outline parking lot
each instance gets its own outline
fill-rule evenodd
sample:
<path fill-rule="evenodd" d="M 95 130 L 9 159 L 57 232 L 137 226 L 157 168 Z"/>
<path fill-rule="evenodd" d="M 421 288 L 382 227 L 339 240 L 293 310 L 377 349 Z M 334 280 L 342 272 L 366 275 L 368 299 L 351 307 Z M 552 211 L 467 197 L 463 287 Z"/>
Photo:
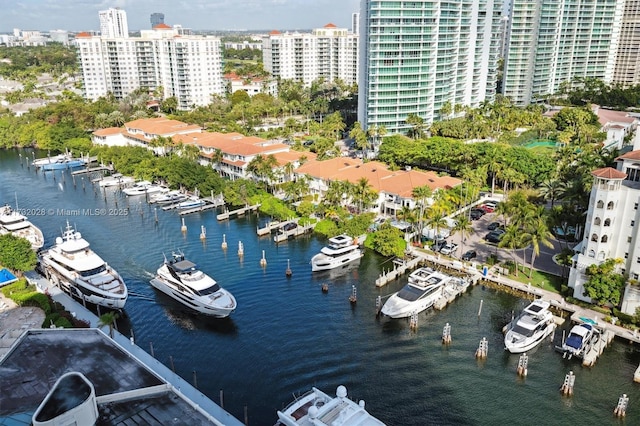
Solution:
<path fill-rule="evenodd" d="M 457 247 L 450 256 L 454 257 L 459 259 L 467 250 L 475 250 L 478 256 L 471 261 L 484 263 L 490 254 L 495 254 L 502 261 L 515 259 L 518 263 L 522 263 L 523 250 L 516 250 L 514 251 L 502 248 L 498 248 L 496 244 L 485 241 L 485 236 L 492 231 L 487 228 L 493 222 L 498 222 L 503 223 L 502 219 L 494 213 L 487 213 L 478 219 L 471 221 L 473 232 L 469 235 L 465 236 L 465 241 L 462 241 L 461 235 L 457 233 L 447 238 L 445 242 L 457 244 Z M 561 275 L 561 267 L 553 261 L 553 256 L 561 251 L 565 243 L 552 238 L 553 248 L 551 248 L 541 245 L 539 254 L 534 261 L 534 268 L 546 272 L 557 275 Z M 524 250 L 525 258 L 525 263 L 528 267 L 531 258 L 532 249 L 529 247 Z"/>

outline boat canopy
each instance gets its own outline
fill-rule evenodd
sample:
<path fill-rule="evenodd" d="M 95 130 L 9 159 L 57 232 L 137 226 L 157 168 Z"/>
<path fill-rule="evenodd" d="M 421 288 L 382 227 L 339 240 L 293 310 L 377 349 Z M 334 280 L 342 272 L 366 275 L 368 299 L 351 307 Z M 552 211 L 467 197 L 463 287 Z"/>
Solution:
<path fill-rule="evenodd" d="M 196 269 L 197 269 L 197 265 L 194 263 L 188 260 L 181 260 L 177 262 L 176 262 L 171 265 L 173 269 L 180 273 L 192 271 Z"/>

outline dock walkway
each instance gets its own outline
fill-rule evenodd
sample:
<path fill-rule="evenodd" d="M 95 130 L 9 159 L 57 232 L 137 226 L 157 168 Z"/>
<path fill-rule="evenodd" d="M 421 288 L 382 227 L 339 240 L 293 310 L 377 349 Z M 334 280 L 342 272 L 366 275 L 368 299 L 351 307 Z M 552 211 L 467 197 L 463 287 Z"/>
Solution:
<path fill-rule="evenodd" d="M 260 204 L 250 206 L 246 206 L 242 208 L 231 211 L 227 210 L 223 213 L 217 215 L 217 220 L 221 221 L 223 220 L 227 220 L 234 216 L 240 216 L 250 212 L 258 210 Z"/>
<path fill-rule="evenodd" d="M 285 230 L 281 227 L 278 227 L 277 233 L 274 237 L 274 240 L 276 243 L 283 242 L 301 235 L 312 232 L 315 227 L 315 223 L 301 226 L 297 226 L 294 228 L 289 230 Z"/>

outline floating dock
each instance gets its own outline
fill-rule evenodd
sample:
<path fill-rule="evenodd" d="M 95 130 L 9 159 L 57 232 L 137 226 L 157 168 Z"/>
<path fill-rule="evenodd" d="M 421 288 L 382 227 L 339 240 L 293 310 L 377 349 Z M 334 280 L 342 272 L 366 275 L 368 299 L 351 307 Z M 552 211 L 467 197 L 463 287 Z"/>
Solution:
<path fill-rule="evenodd" d="M 223 213 L 217 215 L 217 220 L 221 221 L 229 219 L 234 216 L 240 216 L 245 214 L 249 212 L 256 211 L 260 206 L 260 204 L 255 204 L 257 205 L 247 206 L 236 210 L 230 211 L 228 211 L 228 210 Z"/>

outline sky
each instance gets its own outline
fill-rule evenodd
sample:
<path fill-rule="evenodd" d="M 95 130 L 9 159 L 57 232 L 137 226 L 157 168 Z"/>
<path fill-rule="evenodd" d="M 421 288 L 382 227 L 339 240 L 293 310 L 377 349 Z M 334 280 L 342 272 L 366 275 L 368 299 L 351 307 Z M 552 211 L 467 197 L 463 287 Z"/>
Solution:
<path fill-rule="evenodd" d="M 58 29 L 72 31 L 99 30 L 98 11 L 113 8 L 120 8 L 126 11 L 129 31 L 151 28 L 150 15 L 155 12 L 164 13 L 165 23 L 171 26 L 177 24 L 195 30 L 287 30 L 320 28 L 331 22 L 341 28 L 351 28 L 351 14 L 358 11 L 360 0 L 0 0 L 0 33 L 11 33 L 13 29 L 46 31 Z"/>

